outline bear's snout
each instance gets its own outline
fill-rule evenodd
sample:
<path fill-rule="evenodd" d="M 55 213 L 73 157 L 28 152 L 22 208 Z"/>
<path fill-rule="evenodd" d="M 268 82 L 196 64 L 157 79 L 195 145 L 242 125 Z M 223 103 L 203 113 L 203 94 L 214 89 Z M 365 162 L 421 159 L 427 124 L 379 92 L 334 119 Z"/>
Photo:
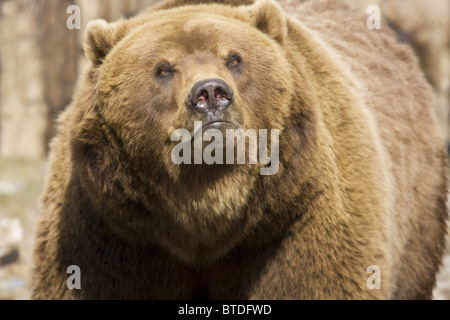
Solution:
<path fill-rule="evenodd" d="M 200 113 L 208 113 L 212 111 L 224 111 L 233 103 L 234 97 L 233 91 L 225 81 L 221 79 L 205 79 L 194 84 L 188 96 L 188 106 Z"/>

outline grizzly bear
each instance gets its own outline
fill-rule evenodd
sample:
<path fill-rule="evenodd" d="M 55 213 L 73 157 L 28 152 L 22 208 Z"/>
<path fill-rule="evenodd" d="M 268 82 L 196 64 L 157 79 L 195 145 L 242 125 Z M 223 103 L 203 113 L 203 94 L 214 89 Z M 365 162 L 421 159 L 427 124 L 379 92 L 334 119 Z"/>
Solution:
<path fill-rule="evenodd" d="M 300 6 L 300 22 L 289 17 L 274 0 L 240 1 L 168 0 L 130 19 L 110 23 L 100 20 L 89 23 L 84 49 L 90 63 L 72 102 L 59 119 L 59 133 L 51 144 L 50 167 L 42 199 L 43 211 L 36 237 L 32 298 L 39 299 L 430 299 L 441 260 L 446 232 L 446 158 L 432 108 L 432 93 L 410 48 L 397 42 L 389 29 L 369 30 L 364 17 L 333 1 L 312 1 Z M 244 139 L 244 164 L 238 161 L 238 139 Z M 228 136 L 228 132 L 251 132 L 257 133 L 257 143 L 250 134 Z M 207 164 L 205 155 L 218 160 Z M 274 169 L 265 175 L 262 169 Z"/>

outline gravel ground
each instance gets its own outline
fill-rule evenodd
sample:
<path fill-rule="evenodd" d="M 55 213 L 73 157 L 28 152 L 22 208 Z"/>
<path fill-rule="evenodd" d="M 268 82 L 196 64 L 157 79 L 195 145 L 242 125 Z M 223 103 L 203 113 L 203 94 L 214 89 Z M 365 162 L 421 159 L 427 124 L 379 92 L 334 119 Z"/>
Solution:
<path fill-rule="evenodd" d="M 443 264 L 437 278 L 437 284 L 436 288 L 434 292 L 434 300 L 450 300 L 450 235 L 447 235 L 447 243 L 445 255 L 443 260 Z M 450 233 L 450 220 L 448 226 L 448 230 Z M 449 193 L 449 205 L 450 203 L 450 191 Z"/>

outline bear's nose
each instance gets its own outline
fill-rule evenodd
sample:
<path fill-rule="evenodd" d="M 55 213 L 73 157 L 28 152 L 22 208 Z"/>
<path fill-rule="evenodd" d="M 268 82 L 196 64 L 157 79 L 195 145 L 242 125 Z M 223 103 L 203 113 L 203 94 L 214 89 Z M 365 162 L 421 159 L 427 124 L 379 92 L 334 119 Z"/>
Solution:
<path fill-rule="evenodd" d="M 213 110 L 222 111 L 228 108 L 232 104 L 234 97 L 233 91 L 225 81 L 221 79 L 207 79 L 195 83 L 190 92 L 187 100 L 190 106 L 197 111 L 202 113 L 206 113 Z"/>

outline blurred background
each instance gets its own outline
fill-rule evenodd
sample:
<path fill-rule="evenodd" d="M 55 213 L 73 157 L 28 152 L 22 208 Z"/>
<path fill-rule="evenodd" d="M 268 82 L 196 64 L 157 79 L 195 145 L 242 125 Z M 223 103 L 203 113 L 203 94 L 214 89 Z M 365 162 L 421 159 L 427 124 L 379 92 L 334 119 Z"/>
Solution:
<path fill-rule="evenodd" d="M 55 135 L 55 118 L 70 102 L 79 74 L 85 69 L 86 61 L 83 55 L 82 44 L 85 27 L 90 20 L 100 18 L 113 21 L 121 17 L 130 17 L 160 0 L 0 0 L 0 299 L 28 299 L 34 234 L 39 214 L 39 196 L 42 190 L 45 176 L 49 140 Z M 381 14 L 396 31 L 402 41 L 409 43 L 417 53 L 423 70 L 435 93 L 434 105 L 447 149 L 450 141 L 449 119 L 450 101 L 450 0 L 343 0 L 361 8 L 361 14 L 366 15 L 366 7 L 375 3 L 381 7 Z M 450 248 L 449 244 L 435 293 L 435 299 L 450 299 Z M 73 12 L 66 13 L 70 5 L 78 5 L 81 13 L 81 29 L 68 29 L 66 24 Z M 288 13 L 295 15 L 298 2 L 316 0 L 278 0 Z"/>

